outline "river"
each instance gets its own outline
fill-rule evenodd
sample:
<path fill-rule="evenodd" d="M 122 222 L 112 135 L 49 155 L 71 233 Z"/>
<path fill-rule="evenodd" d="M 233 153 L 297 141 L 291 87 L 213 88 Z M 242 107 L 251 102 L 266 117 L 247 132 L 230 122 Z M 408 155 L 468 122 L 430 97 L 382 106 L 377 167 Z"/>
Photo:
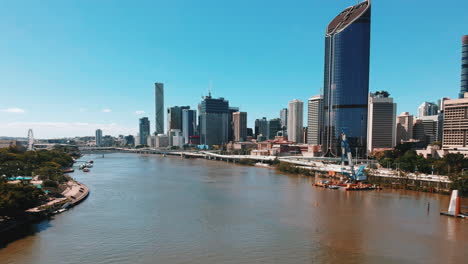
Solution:
<path fill-rule="evenodd" d="M 91 263 L 98 264 L 113 263 L 201 263 L 205 264 L 234 263 L 468 263 L 468 220 L 439 216 L 439 211 L 446 209 L 450 197 L 434 194 L 392 190 L 357 192 L 323 189 L 312 187 L 313 178 L 282 175 L 270 169 L 242 166 L 209 160 L 127 154 L 106 154 L 104 158 L 98 155 L 84 156 L 85 160 L 93 159 L 95 163 L 89 174 L 77 170 L 72 176 L 92 190 L 88 199 L 74 208 L 47 221 L 32 225 L 17 239 L 0 246 L 0 263 L 74 264 Z"/>

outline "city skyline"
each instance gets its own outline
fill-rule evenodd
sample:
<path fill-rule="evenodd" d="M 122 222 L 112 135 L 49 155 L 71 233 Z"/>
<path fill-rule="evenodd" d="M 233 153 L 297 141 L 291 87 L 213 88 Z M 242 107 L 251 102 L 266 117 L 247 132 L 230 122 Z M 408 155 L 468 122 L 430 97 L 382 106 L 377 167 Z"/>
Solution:
<path fill-rule="evenodd" d="M 258 21 L 241 0 L 230 9 L 206 2 L 201 4 L 221 9 L 220 15 L 210 16 L 219 22 L 226 22 L 228 28 L 237 32 L 237 37 L 256 39 L 258 43 L 230 42 L 230 36 L 222 34 L 222 39 L 204 48 L 200 48 L 212 39 L 202 39 L 220 29 L 197 16 L 184 16 L 187 21 L 179 21 L 167 29 L 142 27 L 142 33 L 172 32 L 167 42 L 179 44 L 171 47 L 159 40 L 153 49 L 151 41 L 160 39 L 132 32 L 135 40 L 115 41 L 124 37 L 106 24 L 96 26 L 90 37 L 103 36 L 91 43 L 87 42 L 89 27 L 101 23 L 100 9 L 89 14 L 93 24 L 81 17 L 95 4 L 84 3 L 83 10 L 69 10 L 71 3 L 51 5 L 41 12 L 26 10 L 17 18 L 21 6 L 14 3 L 5 4 L 2 14 L 5 20 L 0 25 L 4 31 L 6 42 L 2 43 L 4 62 L 0 62 L 0 73 L 5 77 L 0 83 L 1 90 L 8 93 L 10 100 L 0 105 L 0 136 L 26 136 L 28 128 L 33 128 L 38 138 L 49 138 L 91 135 L 99 128 L 106 134 L 137 134 L 138 119 L 146 115 L 154 122 L 154 89 L 154 82 L 165 83 L 165 106 L 188 105 L 195 109 L 201 95 L 206 94 L 211 80 L 214 97 L 226 97 L 232 103 L 248 113 L 248 127 L 253 127 L 253 120 L 264 116 L 270 119 L 277 118 L 279 109 L 286 107 L 288 101 L 297 98 L 306 101 L 310 96 L 318 94 L 323 84 L 323 33 L 329 21 L 346 6 L 353 5 L 356 1 L 302 2 L 295 6 L 285 6 L 288 15 L 296 14 L 296 20 L 276 22 L 279 3 L 272 3 L 267 10 L 255 10 L 274 26 L 265 26 L 265 35 L 257 36 L 242 24 L 238 26 L 231 14 L 235 11 L 247 20 L 246 24 L 251 25 Z M 456 98 L 460 88 L 461 38 L 468 19 L 461 15 L 468 3 L 456 0 L 449 6 L 453 15 L 438 23 L 414 18 L 440 13 L 440 9 L 429 4 L 422 7 L 417 3 L 404 2 L 405 10 L 398 7 L 404 1 L 395 1 L 388 3 L 373 1 L 373 17 L 379 17 L 372 24 L 370 91 L 388 90 L 398 105 L 398 112 L 409 112 L 415 116 L 419 104 L 425 101 L 435 101 L 442 97 Z M 183 62 L 174 54 L 186 47 L 179 41 L 185 38 L 182 27 L 196 21 L 192 27 L 206 26 L 208 30 L 191 39 L 198 45 L 182 54 L 188 60 Z M 123 24 L 128 31 L 133 26 L 141 27 L 151 13 L 132 8 L 133 12 L 144 16 L 130 25 Z M 174 4 L 158 3 L 160 8 L 176 13 L 174 17 L 182 17 L 175 9 L 190 11 L 194 6 L 179 7 Z M 422 23 L 447 28 L 434 37 Z M 422 64 L 416 61 L 425 58 L 428 50 L 438 50 L 432 57 L 433 63 Z M 278 43 L 272 42 L 270 36 L 277 34 L 278 29 L 288 37 Z M 393 11 L 402 16 L 397 23 L 390 17 L 378 15 Z M 225 50 L 244 50 L 248 56 L 233 52 L 236 58 L 226 54 Z M 267 93 L 271 90 L 280 91 L 286 86 L 288 90 L 287 97 L 280 93 Z M 270 66 L 272 53 L 282 67 Z M 225 76 L 225 71 L 235 71 L 236 79 Z M 256 104 L 259 98 L 268 98 L 269 104 Z M 64 13 L 57 17 L 47 17 L 48 12 Z M 81 55 L 79 60 L 71 60 L 68 54 Z M 50 59 L 50 66 L 42 68 L 42 61 Z M 233 63 L 226 66 L 224 56 L 229 56 Z M 33 10 L 46 8 L 31 2 Z M 204 55 L 207 60 L 201 65 L 196 64 Z M 420 33 L 409 36 L 413 27 Z M 165 25 L 163 20 L 156 20 L 155 25 Z M 116 47 L 108 48 L 109 41 L 116 43 Z M 314 17 L 309 19 L 311 10 L 314 5 Z M 405 43 L 397 43 L 394 39 L 405 39 Z M 158 62 L 145 58 L 154 55 Z M 412 59 L 403 65 L 397 61 Z M 122 63 L 115 63 L 114 57 L 121 59 Z M 257 25 L 251 30 L 264 29 Z M 57 21 L 63 22 L 60 27 L 56 26 Z M 155 3 L 143 3 L 149 7 Z M 51 41 L 57 34 L 62 36 Z M 36 19 L 44 23 L 35 24 Z M 419 100 L 414 103 L 415 95 Z"/>

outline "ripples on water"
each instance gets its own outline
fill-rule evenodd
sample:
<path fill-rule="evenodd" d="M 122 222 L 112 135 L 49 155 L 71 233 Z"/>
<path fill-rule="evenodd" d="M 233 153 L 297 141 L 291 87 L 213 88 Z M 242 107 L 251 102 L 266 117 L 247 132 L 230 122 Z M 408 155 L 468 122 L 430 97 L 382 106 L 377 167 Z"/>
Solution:
<path fill-rule="evenodd" d="M 439 216 L 440 209 L 448 204 L 448 197 L 432 194 L 386 190 L 379 192 L 350 192 L 312 188 L 310 178 L 280 175 L 269 169 L 239 166 L 220 162 L 123 154 L 110 154 L 102 158 L 98 156 L 84 157 L 96 161 L 89 174 L 78 171 L 72 176 L 91 187 L 91 194 L 87 200 L 71 210 L 32 227 L 22 234 L 23 238 L 10 243 L 0 250 L 0 263 L 247 263 L 465 263 L 468 256 L 468 221 Z M 428 214 L 427 203 L 431 206 Z"/>

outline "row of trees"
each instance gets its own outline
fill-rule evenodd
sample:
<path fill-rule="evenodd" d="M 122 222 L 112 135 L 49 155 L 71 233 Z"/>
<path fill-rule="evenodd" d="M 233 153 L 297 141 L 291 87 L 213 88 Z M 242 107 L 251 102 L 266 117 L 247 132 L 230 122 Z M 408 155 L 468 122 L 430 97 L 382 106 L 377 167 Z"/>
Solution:
<path fill-rule="evenodd" d="M 406 172 L 418 172 L 430 174 L 430 173 L 453 176 L 463 176 L 465 170 L 468 170 L 468 158 L 466 158 L 461 154 L 452 153 L 445 155 L 442 159 L 429 158 L 425 158 L 421 155 L 417 155 L 416 151 L 408 148 L 411 145 L 404 144 L 396 146 L 395 150 L 388 150 L 376 156 L 380 165 L 383 167 L 395 169 L 399 169 Z"/>
<path fill-rule="evenodd" d="M 451 188 L 460 190 L 464 196 L 468 196 L 468 158 L 465 158 L 463 154 L 452 153 L 445 155 L 442 159 L 429 158 L 425 158 L 421 155 L 417 155 L 416 151 L 412 150 L 410 144 L 401 144 L 396 147 L 395 150 L 388 150 L 376 156 L 380 165 L 384 167 L 395 169 L 399 169 L 404 172 L 417 172 L 429 174 L 448 175 L 452 182 L 453 182 Z"/>
<path fill-rule="evenodd" d="M 45 150 L 35 151 L 25 151 L 17 147 L 6 148 L 0 149 L 0 175 L 5 175 L 6 177 L 39 175 L 42 180 L 48 179 L 53 181 L 62 182 L 68 179 L 63 174 L 62 169 L 73 165 L 73 158 L 61 149 L 56 149 L 49 151 Z"/>

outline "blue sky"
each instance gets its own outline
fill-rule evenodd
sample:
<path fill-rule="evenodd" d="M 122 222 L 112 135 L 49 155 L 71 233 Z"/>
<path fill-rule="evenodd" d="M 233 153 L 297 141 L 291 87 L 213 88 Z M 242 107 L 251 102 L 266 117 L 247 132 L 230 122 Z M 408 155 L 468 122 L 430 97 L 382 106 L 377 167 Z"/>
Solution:
<path fill-rule="evenodd" d="M 324 33 L 327 25 L 339 12 L 358 1 L 342 0 L 254 1 L 250 0 L 222 1 L 209 0 L 189 1 L 114 1 L 100 0 L 12 1 L 0 0 L 0 93 L 0 136 L 27 136 L 27 128 L 33 128 L 37 138 L 82 135 L 93 135 L 96 128 L 103 128 L 104 134 L 135 133 L 139 117 L 149 116 L 154 130 L 154 81 L 165 82 L 166 106 L 187 105 L 196 108 L 201 96 L 207 93 L 211 79 L 213 95 L 228 99 L 231 105 L 248 112 L 249 127 L 255 118 L 275 118 L 290 100 L 297 98 L 306 102 L 307 98 L 318 93 L 323 83 Z M 372 5 L 371 61 L 370 90 L 388 90 L 396 100 L 399 112 L 406 111 L 414 113 L 422 101 L 435 101 L 441 97 L 457 97 L 460 82 L 461 36 L 468 33 L 468 0 L 427 1 L 417 0 L 373 0 Z"/>

